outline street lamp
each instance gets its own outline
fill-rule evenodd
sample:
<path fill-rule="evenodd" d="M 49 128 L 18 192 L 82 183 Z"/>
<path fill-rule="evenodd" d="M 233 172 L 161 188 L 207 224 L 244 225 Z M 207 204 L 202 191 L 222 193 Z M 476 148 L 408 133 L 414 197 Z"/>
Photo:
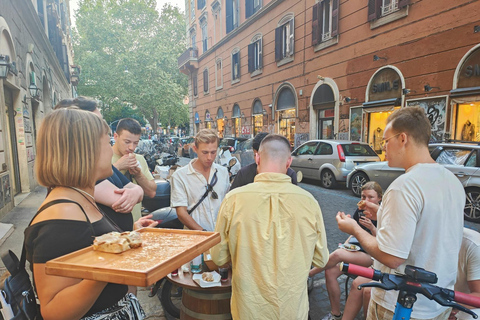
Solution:
<path fill-rule="evenodd" d="M 38 93 L 39 95 L 39 90 L 35 83 L 31 83 L 29 87 L 29 90 L 31 97 L 37 97 Z"/>

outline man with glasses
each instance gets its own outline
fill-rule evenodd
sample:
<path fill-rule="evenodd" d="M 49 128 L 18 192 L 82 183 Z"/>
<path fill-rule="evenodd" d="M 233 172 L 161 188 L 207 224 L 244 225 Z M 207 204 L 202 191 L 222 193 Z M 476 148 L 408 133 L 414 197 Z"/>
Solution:
<path fill-rule="evenodd" d="M 177 169 L 171 178 L 171 206 L 175 208 L 179 219 L 188 229 L 195 230 L 214 231 L 217 216 L 221 203 L 229 189 L 229 177 L 228 170 L 224 167 L 214 163 L 216 157 L 218 146 L 218 137 L 214 131 L 210 129 L 201 129 L 195 137 L 194 151 L 198 154 L 198 158 L 191 160 L 187 166 Z"/>
<path fill-rule="evenodd" d="M 307 289 L 307 279 L 311 264 L 322 268 L 327 263 L 329 255 L 322 213 L 317 201 L 310 193 L 291 183 L 291 179 L 286 173 L 291 163 L 290 144 L 286 138 L 277 134 L 270 134 L 264 138 L 256 155 L 258 170 L 254 182 L 229 192 L 221 206 L 215 231 L 221 233 L 221 243 L 211 249 L 212 259 L 218 265 L 226 265 L 231 259 L 232 265 L 232 288 L 231 309 L 232 319 L 307 319 L 309 308 Z"/>
<path fill-rule="evenodd" d="M 431 131 L 430 123 L 425 114 L 424 109 L 416 107 L 408 107 L 396 111 L 388 117 L 382 144 L 389 166 L 404 168 L 407 172 L 395 180 L 386 191 L 377 214 L 377 236 L 373 237 L 361 228 L 353 219 L 341 212 L 337 213 L 337 220 L 340 230 L 356 237 L 362 246 L 374 259 L 374 268 L 390 273 L 403 273 L 406 265 L 417 266 L 437 274 L 439 286 L 452 289 L 456 279 L 458 256 L 462 240 L 463 210 L 465 203 L 465 193 L 460 182 L 451 172 L 435 162 L 431 157 L 428 148 Z M 374 287 L 368 311 L 367 319 L 392 319 L 393 313 L 399 291 L 385 291 Z M 412 319 L 447 319 L 450 310 L 420 295 L 413 307 Z"/>

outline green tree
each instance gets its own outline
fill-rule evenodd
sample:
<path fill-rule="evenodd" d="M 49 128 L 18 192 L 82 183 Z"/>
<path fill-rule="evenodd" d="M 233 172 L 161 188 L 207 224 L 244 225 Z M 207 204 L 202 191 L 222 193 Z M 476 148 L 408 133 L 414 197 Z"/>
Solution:
<path fill-rule="evenodd" d="M 166 4 L 159 15 L 155 8 L 156 2 L 152 0 L 81 0 L 76 15 L 76 30 L 74 30 L 74 44 L 75 60 L 82 68 L 78 90 L 80 94 L 97 97 L 107 106 L 103 108 L 105 118 L 109 119 L 119 115 L 118 110 L 133 105 L 136 112 L 149 121 L 155 131 L 158 122 L 172 126 L 176 126 L 188 124 L 188 108 L 181 103 L 187 92 L 187 77 L 178 71 L 177 58 L 184 50 L 186 46 L 184 17 L 179 8 Z"/>

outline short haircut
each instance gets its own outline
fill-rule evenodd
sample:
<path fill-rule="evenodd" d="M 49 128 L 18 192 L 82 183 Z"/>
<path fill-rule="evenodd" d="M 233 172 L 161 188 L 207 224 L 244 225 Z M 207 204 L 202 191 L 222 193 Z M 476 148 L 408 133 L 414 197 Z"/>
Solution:
<path fill-rule="evenodd" d="M 83 110 L 92 112 L 96 110 L 98 107 L 98 105 L 96 101 L 92 99 L 82 96 L 78 96 L 80 97 L 76 97 L 73 101 L 74 105 L 78 107 Z"/>
<path fill-rule="evenodd" d="M 141 127 L 140 123 L 136 120 L 131 118 L 124 118 L 119 121 L 117 126 L 116 129 L 117 134 L 121 134 L 121 131 L 125 130 L 130 132 L 131 133 L 136 135 L 140 135 L 141 133 Z"/>
<path fill-rule="evenodd" d="M 198 147 L 200 143 L 207 143 L 205 144 L 213 143 L 217 143 L 217 147 L 219 143 L 219 139 L 216 133 L 213 129 L 203 129 L 199 131 L 195 137 L 195 146 Z"/>
<path fill-rule="evenodd" d="M 258 152 L 262 155 L 266 152 L 267 158 L 275 159 L 279 161 L 283 161 L 282 157 L 287 155 L 289 156 L 291 152 L 290 144 L 287 138 L 281 135 L 277 134 L 268 134 L 262 141 L 259 148 Z M 274 144 L 274 147 L 270 147 L 271 144 Z"/>
<path fill-rule="evenodd" d="M 377 194 L 379 198 L 382 198 L 383 196 L 383 191 L 381 187 L 377 182 L 373 181 L 370 181 L 366 183 L 361 187 L 361 191 L 368 190 L 374 190 Z"/>
<path fill-rule="evenodd" d="M 109 128 L 106 122 L 93 113 L 81 110 L 63 108 L 54 111 L 45 117 L 38 132 L 36 149 L 37 151 L 35 169 L 38 182 L 45 187 L 68 186 L 80 188 L 91 187 L 95 185 L 94 169 L 100 154 L 100 138 L 109 132 Z"/>
<path fill-rule="evenodd" d="M 74 104 L 74 100 L 72 99 L 62 99 L 62 100 L 58 102 L 56 106 L 55 105 L 54 110 L 57 110 L 63 108 L 72 107 Z"/>
<path fill-rule="evenodd" d="M 425 110 L 420 107 L 406 107 L 398 110 L 392 113 L 387 119 L 387 124 L 390 123 L 392 128 L 395 133 L 400 133 L 404 132 L 411 136 L 416 143 L 420 145 L 428 146 L 431 136 L 431 126 L 430 122 L 425 114 Z"/>
<path fill-rule="evenodd" d="M 261 143 L 262 141 L 268 134 L 267 132 L 259 132 L 254 138 L 252 144 L 252 149 L 257 150 L 258 152 Z"/>
<path fill-rule="evenodd" d="M 98 105 L 96 101 L 92 99 L 82 96 L 80 96 L 73 99 L 64 99 L 59 102 L 54 108 L 55 110 L 63 108 L 72 107 L 78 107 L 79 109 L 92 112 L 96 110 Z"/>

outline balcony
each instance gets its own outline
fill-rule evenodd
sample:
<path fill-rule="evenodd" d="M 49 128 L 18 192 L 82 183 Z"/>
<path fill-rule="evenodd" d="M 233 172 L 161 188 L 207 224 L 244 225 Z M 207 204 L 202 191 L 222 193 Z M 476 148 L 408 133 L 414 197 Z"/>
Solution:
<path fill-rule="evenodd" d="M 185 74 L 189 74 L 191 72 L 196 69 L 198 69 L 198 50 L 199 49 L 190 47 L 178 58 L 178 63 L 179 71 Z"/>

